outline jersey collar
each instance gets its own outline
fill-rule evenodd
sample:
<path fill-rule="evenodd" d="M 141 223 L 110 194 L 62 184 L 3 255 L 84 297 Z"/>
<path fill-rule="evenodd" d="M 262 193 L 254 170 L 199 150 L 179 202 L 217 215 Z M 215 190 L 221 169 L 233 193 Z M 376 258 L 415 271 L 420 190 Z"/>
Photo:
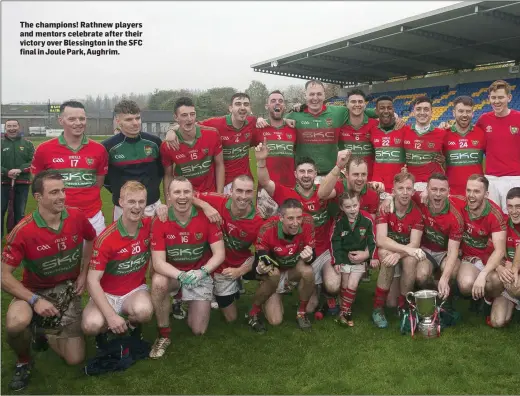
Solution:
<path fill-rule="evenodd" d="M 324 113 L 327 109 L 327 106 L 324 104 L 321 109 L 317 114 L 310 113 L 310 110 L 309 112 L 308 107 L 304 107 L 306 108 L 302 111 L 315 117 L 317 117 Z"/>
<path fill-rule="evenodd" d="M 474 126 L 473 124 L 470 124 L 469 128 L 465 133 L 461 133 L 457 130 L 456 123 L 455 123 L 451 126 L 450 130 L 455 133 L 459 135 L 464 137 L 472 131 Z"/>
<path fill-rule="evenodd" d="M 369 118 L 367 114 L 363 113 L 363 119 L 362 123 L 360 127 L 368 123 Z M 350 116 L 345 125 L 348 125 L 354 127 L 350 120 Z"/>
<path fill-rule="evenodd" d="M 518 226 L 513 223 L 510 217 L 508 219 L 508 223 L 509 227 L 513 230 L 513 232 L 519 236 L 520 236 L 520 225 L 518 225 Z"/>
<path fill-rule="evenodd" d="M 438 213 L 433 213 L 432 209 L 431 208 L 430 203 L 428 203 L 428 209 L 430 214 L 435 217 L 436 216 L 446 214 L 449 212 L 450 204 L 449 199 L 445 199 L 445 204 L 442 210 Z"/>
<path fill-rule="evenodd" d="M 469 210 L 468 204 L 466 204 L 465 208 L 468 213 L 469 217 L 470 220 L 474 220 L 487 216 L 490 212 L 491 208 L 491 205 L 488 199 L 486 199 L 486 201 L 484 209 L 482 213 L 478 216 L 472 216 Z"/>
<path fill-rule="evenodd" d="M 311 193 L 309 195 L 305 195 L 302 190 L 299 184 L 297 183 L 295 187 L 295 191 L 301 196 L 305 198 L 309 198 L 310 197 L 315 193 L 316 189 L 316 184 L 313 184 Z"/>
<path fill-rule="evenodd" d="M 60 223 L 58 230 L 49 227 L 46 222 L 42 217 L 39 212 L 37 208 L 33 213 L 33 217 L 34 221 L 39 228 L 46 228 L 52 232 L 57 234 L 61 233 L 63 226 L 64 221 L 69 215 L 66 209 L 65 209 L 61 212 Z"/>
<path fill-rule="evenodd" d="M 398 219 L 402 219 L 411 212 L 413 206 L 413 202 L 411 199 L 408 207 L 404 215 L 401 217 L 397 214 L 397 210 L 395 208 L 395 214 Z M 395 207 L 395 198 L 393 199 L 394 203 L 394 209 Z"/>
<path fill-rule="evenodd" d="M 191 221 L 192 218 L 197 216 L 198 212 L 196 208 L 192 204 L 192 207 L 189 219 L 186 223 L 181 223 L 175 216 L 173 209 L 171 206 L 168 210 L 168 217 L 170 221 L 173 221 L 180 225 L 181 227 L 186 228 Z"/>
<path fill-rule="evenodd" d="M 65 146 L 69 149 L 74 152 L 75 152 L 79 151 L 82 147 L 88 143 L 88 139 L 84 133 L 81 141 L 81 145 L 76 149 L 71 148 L 68 144 L 64 138 L 64 131 L 58 138 L 59 145 L 60 144 Z"/>
<path fill-rule="evenodd" d="M 278 223 L 278 228 L 277 232 L 278 234 L 278 238 L 281 239 L 289 241 L 293 238 L 289 239 L 288 240 L 283 230 L 282 222 L 280 220 Z M 302 231 L 302 227 L 300 226 L 296 235 L 292 236 L 293 237 L 301 233 Z"/>
<path fill-rule="evenodd" d="M 246 125 L 248 125 L 249 122 L 246 117 L 244 124 L 244 125 L 242 128 L 238 129 L 233 126 L 232 121 L 231 114 L 227 114 L 225 117 L 226 121 L 226 124 L 232 128 L 237 131 L 241 131 Z"/>
<path fill-rule="evenodd" d="M 271 126 L 273 128 L 277 130 L 281 129 L 286 126 L 285 119 L 282 119 L 282 125 L 278 127 L 272 126 L 269 119 L 267 119 L 265 120 L 267 124 Z"/>
<path fill-rule="evenodd" d="M 4 139 L 11 141 L 16 141 L 21 140 L 22 137 L 21 134 L 18 134 L 16 137 L 12 138 L 8 137 L 6 133 L 4 135 Z"/>
<path fill-rule="evenodd" d="M 421 136 L 425 135 L 429 132 L 433 131 L 435 128 L 430 122 L 430 125 L 428 129 L 424 132 L 419 132 L 416 128 L 416 124 L 414 124 L 412 125 L 412 129 L 417 135 Z"/>
<path fill-rule="evenodd" d="M 191 144 L 186 142 L 183 137 L 179 130 L 175 132 L 179 140 L 179 142 L 183 143 L 189 146 L 189 147 L 193 147 L 201 136 L 201 131 L 199 126 L 195 125 L 196 131 L 195 136 L 195 140 Z"/>
<path fill-rule="evenodd" d="M 140 229 L 143 225 L 142 220 L 139 220 L 136 234 L 133 236 L 129 234 L 126 230 L 122 221 L 122 216 L 118 219 L 117 224 L 117 228 L 121 236 L 124 238 L 136 239 L 139 234 Z"/>
<path fill-rule="evenodd" d="M 254 218 L 256 213 L 255 207 L 252 204 L 251 206 L 251 210 L 246 216 L 242 217 L 234 217 L 231 210 L 232 201 L 231 197 L 229 197 L 225 204 L 225 206 L 228 210 L 232 218 L 232 220 L 238 220 L 245 219 L 249 220 Z"/>
<path fill-rule="evenodd" d="M 378 129 L 379 129 L 386 134 L 387 133 L 389 133 L 395 130 L 395 122 L 392 126 L 386 127 L 382 127 L 380 123 L 378 125 Z"/>

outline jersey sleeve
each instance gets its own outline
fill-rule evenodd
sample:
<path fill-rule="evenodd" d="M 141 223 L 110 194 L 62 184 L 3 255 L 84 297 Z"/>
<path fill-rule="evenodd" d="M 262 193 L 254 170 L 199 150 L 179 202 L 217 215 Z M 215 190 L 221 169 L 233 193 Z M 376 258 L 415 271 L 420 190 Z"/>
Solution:
<path fill-rule="evenodd" d="M 461 213 L 452 205 L 451 210 L 451 211 L 453 215 L 453 223 L 450 229 L 449 238 L 450 239 L 456 241 L 461 241 L 462 239 L 463 234 L 464 230 L 464 221 Z"/>
<path fill-rule="evenodd" d="M 414 229 L 422 232 L 424 229 L 424 224 L 423 220 L 422 215 L 419 209 L 415 206 L 412 210 L 413 210 L 414 223 L 412 227 L 412 229 Z"/>
<path fill-rule="evenodd" d="M 223 236 L 222 232 L 216 224 L 209 223 L 208 230 L 208 243 L 211 244 L 223 240 Z"/>
<path fill-rule="evenodd" d="M 387 224 L 388 222 L 388 218 L 389 214 L 386 214 L 380 209 L 377 214 L 376 219 L 376 224 Z"/>
<path fill-rule="evenodd" d="M 367 202 L 366 209 L 367 210 L 369 214 L 376 214 L 379 206 L 379 197 L 377 193 L 373 190 L 370 189 L 370 187 L 367 187 L 369 190 L 365 196 L 367 198 Z"/>
<path fill-rule="evenodd" d="M 290 192 L 291 190 L 287 187 L 279 183 L 275 183 L 275 190 L 272 198 L 279 206 L 283 204 L 283 203 L 286 199 L 291 198 L 291 194 Z"/>
<path fill-rule="evenodd" d="M 490 227 L 491 233 L 506 231 L 506 223 L 504 219 L 504 217 L 500 209 L 492 207 L 491 211 L 490 222 Z"/>
<path fill-rule="evenodd" d="M 170 166 L 174 163 L 173 158 L 172 151 L 170 147 L 168 146 L 167 142 L 162 142 L 160 148 L 160 152 L 161 162 L 163 167 L 166 168 Z"/>
<path fill-rule="evenodd" d="M 338 198 L 344 193 L 345 189 L 344 183 L 344 179 L 340 178 L 336 183 L 334 187 L 334 189 L 336 193 L 336 197 L 338 197 Z"/>
<path fill-rule="evenodd" d="M 24 239 L 21 235 L 20 231 L 16 232 L 16 227 L 8 236 L 2 254 L 2 262 L 10 266 L 14 267 L 18 267 L 25 257 L 25 251 L 26 251 Z"/>
<path fill-rule="evenodd" d="M 219 117 L 213 117 L 202 121 L 198 121 L 199 126 L 200 125 L 209 127 L 214 128 L 218 128 L 218 126 L 220 122 Z"/>
<path fill-rule="evenodd" d="M 108 243 L 106 238 L 97 238 L 95 242 L 89 267 L 91 270 L 104 271 L 108 262 L 109 262 L 111 254 L 110 244 Z"/>
<path fill-rule="evenodd" d="M 218 193 L 208 192 L 203 192 L 205 193 L 200 193 L 198 194 L 198 198 L 206 202 L 214 208 L 220 212 L 223 208 L 228 198 L 228 195 Z"/>
<path fill-rule="evenodd" d="M 211 155 L 215 157 L 216 156 L 223 152 L 223 150 L 221 138 L 217 131 L 211 131 L 212 138 L 211 151 Z"/>
<path fill-rule="evenodd" d="M 164 231 L 164 224 L 167 224 L 162 222 L 157 218 L 155 218 L 152 223 L 151 240 L 150 246 L 152 251 L 165 251 L 166 247 Z"/>
<path fill-rule="evenodd" d="M 255 249 L 258 253 L 258 251 L 263 251 L 270 252 L 269 234 L 270 230 L 273 226 L 272 222 L 266 222 L 260 227 L 255 244 Z"/>
<path fill-rule="evenodd" d="M 93 241 L 96 237 L 96 231 L 86 216 L 81 212 L 79 212 L 78 215 L 78 223 L 81 224 L 81 228 L 83 239 L 89 241 Z"/>
<path fill-rule="evenodd" d="M 45 157 L 44 159 L 45 154 L 44 151 L 46 146 L 47 145 L 43 144 L 39 146 L 38 146 L 35 151 L 34 153 L 34 157 L 31 164 L 31 172 L 34 176 L 35 175 L 45 170 Z"/>
<path fill-rule="evenodd" d="M 97 168 L 96 171 L 98 176 L 102 176 L 107 175 L 108 171 L 108 154 L 103 145 L 100 149 L 100 155 Z"/>
<path fill-rule="evenodd" d="M 304 244 L 312 248 L 315 248 L 315 235 L 314 222 L 312 216 L 308 215 L 304 215 L 303 221 L 302 224 L 302 230 L 304 234 Z"/>
<path fill-rule="evenodd" d="M 375 109 L 371 108 L 366 108 L 364 112 L 366 116 L 372 119 L 377 119 L 378 117 L 376 113 Z"/>

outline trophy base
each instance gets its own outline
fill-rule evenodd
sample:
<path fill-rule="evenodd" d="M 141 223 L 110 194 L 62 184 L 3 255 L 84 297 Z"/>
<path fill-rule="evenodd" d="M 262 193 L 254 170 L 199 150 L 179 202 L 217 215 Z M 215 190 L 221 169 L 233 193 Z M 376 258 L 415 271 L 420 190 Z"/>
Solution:
<path fill-rule="evenodd" d="M 422 335 L 425 338 L 436 338 L 440 336 L 440 323 L 437 323 L 433 321 L 426 321 L 424 322 L 419 322 L 418 327 L 418 333 Z"/>

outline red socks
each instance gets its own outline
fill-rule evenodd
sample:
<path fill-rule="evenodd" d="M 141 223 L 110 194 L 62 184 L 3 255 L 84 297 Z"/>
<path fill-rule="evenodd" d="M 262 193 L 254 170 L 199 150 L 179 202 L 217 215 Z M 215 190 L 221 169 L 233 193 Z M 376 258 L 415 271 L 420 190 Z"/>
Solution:
<path fill-rule="evenodd" d="M 356 290 L 353 290 L 349 288 L 343 288 L 342 286 L 341 291 L 341 310 L 342 312 L 346 312 L 350 310 L 356 296 Z"/>
<path fill-rule="evenodd" d="M 261 312 L 261 306 L 255 305 L 257 304 L 252 304 L 252 307 L 249 313 L 250 318 L 251 317 L 256 315 Z"/>
<path fill-rule="evenodd" d="M 327 305 L 329 309 L 334 309 L 336 306 L 336 297 L 329 297 L 331 298 L 327 298 Z"/>
<path fill-rule="evenodd" d="M 25 355 L 26 354 L 22 354 L 18 356 L 17 362 L 16 364 L 21 366 L 22 365 L 27 364 L 29 363 L 31 359 L 29 354 Z"/>
<path fill-rule="evenodd" d="M 376 287 L 373 305 L 373 308 L 376 309 L 384 308 L 389 291 L 390 290 L 385 290 L 378 287 Z"/>
<path fill-rule="evenodd" d="M 159 327 L 158 330 L 159 336 L 162 338 L 169 338 L 171 332 L 171 328 L 169 327 Z"/>
<path fill-rule="evenodd" d="M 404 309 L 407 301 L 405 296 L 403 295 L 399 295 L 398 298 L 398 308 Z"/>
<path fill-rule="evenodd" d="M 306 309 L 308 302 L 309 301 L 306 301 L 300 300 L 300 304 L 298 310 L 298 314 L 302 313 L 306 313 Z"/>

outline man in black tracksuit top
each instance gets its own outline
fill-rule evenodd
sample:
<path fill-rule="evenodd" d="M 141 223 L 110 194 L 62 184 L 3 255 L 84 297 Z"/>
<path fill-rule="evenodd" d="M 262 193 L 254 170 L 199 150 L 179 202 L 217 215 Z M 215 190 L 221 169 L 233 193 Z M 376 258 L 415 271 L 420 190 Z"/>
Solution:
<path fill-rule="evenodd" d="M 109 158 L 108 173 L 105 179 L 105 188 L 111 192 L 114 205 L 113 221 L 117 220 L 122 215 L 122 210 L 119 206 L 119 200 L 120 190 L 124 183 L 130 180 L 134 180 L 143 184 L 147 189 L 147 206 L 145 210 L 145 216 L 153 216 L 160 202 L 160 186 L 164 173 L 160 157 L 160 146 L 162 142 L 159 137 L 141 131 L 141 122 L 140 109 L 134 101 L 124 100 L 116 105 L 114 110 L 120 133 L 113 136 L 102 142 L 108 152 Z"/>

